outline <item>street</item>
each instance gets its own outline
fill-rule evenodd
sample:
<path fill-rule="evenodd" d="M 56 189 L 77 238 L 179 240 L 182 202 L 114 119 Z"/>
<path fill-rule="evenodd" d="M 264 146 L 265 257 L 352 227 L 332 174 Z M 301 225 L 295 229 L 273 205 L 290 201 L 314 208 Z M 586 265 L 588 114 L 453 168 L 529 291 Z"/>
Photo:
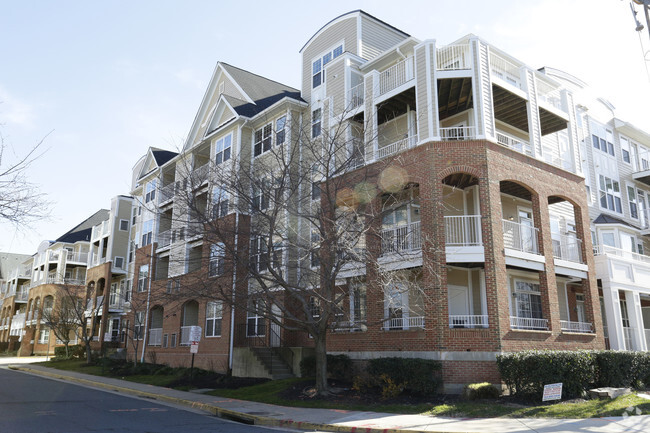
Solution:
<path fill-rule="evenodd" d="M 86 432 L 175 432 L 225 432 L 230 433 L 269 432 L 274 430 L 226 421 L 198 411 L 192 411 L 141 399 L 44 378 L 10 370 L 5 367 L 0 369 L 0 432 L 13 433 L 34 433 L 57 432 L 65 433 Z"/>

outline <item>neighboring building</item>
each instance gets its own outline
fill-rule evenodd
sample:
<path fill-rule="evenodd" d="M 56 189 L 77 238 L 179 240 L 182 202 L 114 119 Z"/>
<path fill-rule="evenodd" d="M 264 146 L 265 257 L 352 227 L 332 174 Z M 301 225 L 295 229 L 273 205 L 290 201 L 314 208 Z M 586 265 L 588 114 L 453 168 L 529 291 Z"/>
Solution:
<path fill-rule="evenodd" d="M 0 346 L 13 351 L 13 345 L 9 344 L 9 338 L 12 328 L 12 319 L 15 314 L 20 313 L 21 305 L 27 301 L 27 292 L 28 288 L 23 287 L 24 282 L 29 280 L 31 273 L 31 256 L 22 254 L 0 253 L 0 297 L 3 301 L 0 313 Z M 18 329 L 20 318 L 13 326 L 22 332 L 23 322 Z"/>

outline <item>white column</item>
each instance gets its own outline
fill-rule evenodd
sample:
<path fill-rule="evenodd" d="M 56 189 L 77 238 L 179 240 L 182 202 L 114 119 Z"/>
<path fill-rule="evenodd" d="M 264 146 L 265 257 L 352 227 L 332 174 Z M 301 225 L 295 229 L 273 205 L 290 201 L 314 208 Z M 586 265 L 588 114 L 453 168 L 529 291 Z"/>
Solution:
<path fill-rule="evenodd" d="M 610 347 L 613 350 L 624 350 L 625 348 L 624 338 L 618 291 L 611 288 L 603 286 L 603 296 L 608 332 Z"/>
<path fill-rule="evenodd" d="M 647 350 L 647 347 L 644 334 L 643 321 L 639 293 L 635 291 L 625 291 L 625 296 L 630 324 L 633 336 L 632 348 L 631 349 L 643 351 Z"/>

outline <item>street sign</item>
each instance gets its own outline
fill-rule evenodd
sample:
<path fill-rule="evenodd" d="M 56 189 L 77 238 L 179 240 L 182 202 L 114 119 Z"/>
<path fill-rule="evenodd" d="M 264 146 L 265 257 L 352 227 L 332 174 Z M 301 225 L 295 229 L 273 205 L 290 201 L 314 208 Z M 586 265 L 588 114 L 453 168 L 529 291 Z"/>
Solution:
<path fill-rule="evenodd" d="M 562 383 L 557 383 L 553 384 L 549 384 L 544 386 L 543 401 L 557 400 L 561 400 L 562 390 Z"/>
<path fill-rule="evenodd" d="M 194 354 L 198 353 L 198 342 L 196 341 L 192 341 L 190 347 L 190 353 Z"/>
<path fill-rule="evenodd" d="M 201 340 L 202 328 L 199 326 L 191 326 L 190 329 L 189 336 L 189 340 L 193 342 L 198 342 Z"/>

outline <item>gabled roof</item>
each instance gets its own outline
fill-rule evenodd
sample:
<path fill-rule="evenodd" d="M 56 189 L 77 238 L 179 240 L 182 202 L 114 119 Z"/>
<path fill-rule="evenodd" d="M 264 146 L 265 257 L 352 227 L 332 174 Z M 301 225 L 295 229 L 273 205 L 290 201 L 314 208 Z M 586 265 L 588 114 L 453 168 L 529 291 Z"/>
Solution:
<path fill-rule="evenodd" d="M 179 154 L 178 153 L 164 150 L 154 147 L 150 147 L 148 150 L 143 162 L 140 168 L 139 172 L 136 177 L 136 181 L 147 175 L 156 169 L 160 167 Z"/>
<path fill-rule="evenodd" d="M 66 233 L 57 239 L 55 242 L 72 243 L 80 241 L 90 241 L 92 229 L 92 227 L 108 219 L 109 217 L 110 211 L 106 209 L 101 209 Z"/>
<path fill-rule="evenodd" d="M 155 159 L 158 166 L 161 166 L 179 154 L 176 152 L 174 152 L 156 149 L 152 149 L 152 153 Z"/>

